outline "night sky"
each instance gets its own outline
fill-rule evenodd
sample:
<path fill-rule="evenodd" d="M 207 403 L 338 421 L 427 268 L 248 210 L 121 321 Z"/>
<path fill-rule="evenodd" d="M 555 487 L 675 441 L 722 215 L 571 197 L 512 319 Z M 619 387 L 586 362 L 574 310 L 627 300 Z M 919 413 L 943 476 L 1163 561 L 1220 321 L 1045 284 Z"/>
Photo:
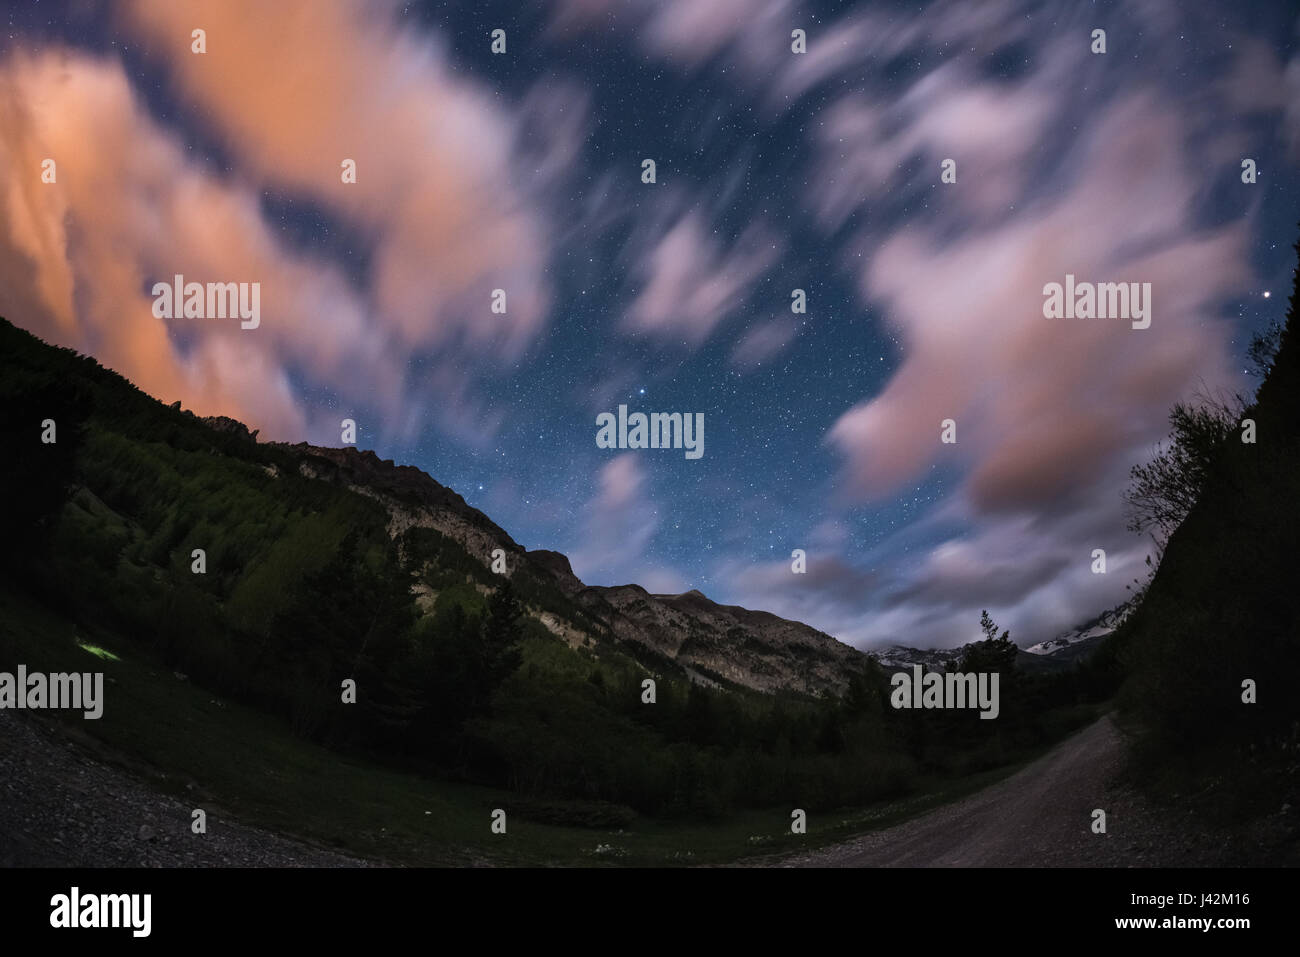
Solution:
<path fill-rule="evenodd" d="M 1251 335 L 1284 316 L 1300 211 L 1300 16 L 1289 2 L 1216 2 L 837 4 L 776 0 L 558 0 L 533 3 L 9 2 L 0 59 L 0 314 L 48 339 L 90 353 L 163 401 L 244 420 L 264 437 L 339 446 L 339 419 L 356 418 L 359 446 L 430 472 L 529 547 L 563 550 L 586 582 L 705 594 L 806 621 L 852 643 L 948 646 L 975 638 L 984 607 L 1023 645 L 1042 640 L 1123 600 L 1151 545 L 1126 529 L 1121 496 L 1128 472 L 1165 433 L 1168 406 L 1197 392 L 1250 392 L 1244 357 Z M 1042 287 L 1071 273 L 1081 280 L 1153 283 L 1152 328 L 1134 331 L 1126 321 L 1044 319 Z M 262 324 L 153 317 L 151 285 L 178 272 L 195 281 L 261 282 Z M 596 415 L 627 411 L 704 413 L 706 451 L 598 449 Z M 957 421 L 957 444 L 940 444 L 940 422 Z M 1107 550 L 1107 574 L 1092 573 L 1092 549 Z M 343 159 L 357 160 L 357 183 L 340 182 Z M 1242 183 L 1241 159 L 1254 158 L 1259 181 Z M 807 574 L 791 572 L 794 548 L 807 550 Z M 192 53 L 191 29 L 205 29 L 207 53 Z M 791 312 L 793 289 L 806 290 L 807 314 Z M 45 157 L 57 160 L 57 183 L 40 180 Z M 490 311 L 495 288 L 507 291 L 506 315 Z M 793 29 L 807 31 L 807 53 L 791 52 Z M 944 159 L 956 160 L 956 183 L 939 181 Z M 490 52 L 495 28 L 506 30 L 506 54 Z M 642 159 L 656 160 L 656 183 L 642 183 Z M 1106 30 L 1106 53 L 1091 52 L 1095 28 Z"/>

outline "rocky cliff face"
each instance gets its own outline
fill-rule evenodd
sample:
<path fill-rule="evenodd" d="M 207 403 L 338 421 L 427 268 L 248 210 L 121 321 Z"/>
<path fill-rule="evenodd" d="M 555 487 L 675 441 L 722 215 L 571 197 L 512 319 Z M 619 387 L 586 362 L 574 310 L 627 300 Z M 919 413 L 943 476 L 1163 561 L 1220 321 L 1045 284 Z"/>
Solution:
<path fill-rule="evenodd" d="M 804 624 L 739 607 L 718 605 L 696 590 L 679 595 L 655 595 L 634 584 L 610 587 L 587 586 L 574 574 L 566 556 L 550 550 L 526 550 L 483 513 L 417 468 L 397 465 L 368 451 L 323 448 L 302 444 L 280 446 L 296 458 L 299 472 L 308 477 L 333 482 L 379 501 L 390 512 L 389 533 L 396 538 L 412 527 L 430 527 L 458 543 L 472 557 L 489 568 L 494 548 L 506 551 L 508 573 L 554 589 L 585 615 L 588 623 L 579 623 L 553 609 L 530 607 L 530 612 L 552 632 L 571 644 L 585 644 L 594 630 L 677 663 L 699 683 L 732 684 L 767 692 L 786 690 L 809 694 L 842 693 L 851 674 L 868 666 L 867 656 Z"/>
<path fill-rule="evenodd" d="M 620 613 L 616 632 L 630 640 L 652 643 L 691 671 L 764 691 L 793 690 L 805 693 L 843 692 L 851 673 L 862 668 L 867 660 L 860 652 L 802 623 L 786 620 L 769 613 L 715 603 L 697 590 L 678 595 L 652 595 L 635 585 L 596 590 Z"/>
<path fill-rule="evenodd" d="M 390 512 L 389 532 L 395 539 L 412 527 L 430 527 L 460 543 L 468 553 L 486 566 L 490 565 L 492 550 L 502 547 L 512 559 L 526 551 L 484 514 L 468 505 L 460 495 L 437 482 L 417 467 L 395 465 L 392 460 L 381 460 L 373 451 L 359 451 L 354 448 L 333 449 L 300 444 L 282 447 L 296 454 L 300 474 L 335 483 L 379 501 Z"/>

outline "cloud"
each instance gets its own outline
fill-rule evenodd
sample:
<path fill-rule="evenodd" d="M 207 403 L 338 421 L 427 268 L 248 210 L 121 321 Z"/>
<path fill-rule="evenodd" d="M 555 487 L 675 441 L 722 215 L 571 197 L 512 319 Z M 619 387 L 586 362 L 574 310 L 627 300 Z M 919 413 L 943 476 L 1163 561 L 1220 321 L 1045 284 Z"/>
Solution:
<path fill-rule="evenodd" d="M 857 84 L 879 64 L 904 53 L 963 50 L 988 54 L 1024 38 L 1030 31 L 1024 0 L 985 0 L 978 5 L 959 0 L 940 0 L 929 5 L 924 16 L 904 17 L 892 11 L 855 11 L 830 22 L 794 0 L 637 0 L 553 0 L 552 32 L 620 30 L 645 52 L 691 73 L 713 64 L 731 82 L 760 99 L 767 108 L 777 112 L 790 109 L 815 87 L 851 76 Z M 806 31 L 807 51 L 796 55 L 792 49 L 792 31 L 797 28 Z"/>
<path fill-rule="evenodd" d="M 1293 163 L 1300 163 L 1300 54 L 1295 54 L 1289 61 L 1283 74 L 1282 87 L 1285 100 L 1283 122 L 1283 129 L 1288 149 L 1288 155 Z"/>
<path fill-rule="evenodd" d="M 936 647 L 953 647 L 978 638 L 979 611 L 987 608 L 1001 625 L 1010 629 L 1012 639 L 1023 646 L 1051 637 L 1127 597 L 1125 587 L 1146 574 L 1147 544 L 1125 533 L 1119 516 L 1100 502 L 1073 511 L 1001 517 L 998 521 L 978 523 L 969 533 L 948 538 L 922 553 L 914 565 L 898 569 L 882 587 L 883 599 L 853 632 L 858 642 L 867 645 L 893 642 Z M 1094 549 L 1106 551 L 1106 572 L 1094 572 Z"/>
<path fill-rule="evenodd" d="M 824 229 L 839 229 L 858 209 L 876 204 L 898 186 L 900 170 L 916 155 L 924 158 L 923 175 L 927 184 L 938 183 L 943 160 L 955 160 L 956 184 L 946 184 L 934 201 L 962 213 L 985 216 L 1005 212 L 1021 196 L 1033 151 L 1042 146 L 1045 133 L 1061 104 L 1050 91 L 1061 79 L 1060 60 L 1050 57 L 1035 80 L 1015 86 L 978 81 L 967 62 L 956 60 L 943 64 L 916 81 L 902 96 L 886 97 L 860 92 L 839 98 L 826 110 L 815 135 L 818 171 L 807 197 Z"/>
<path fill-rule="evenodd" d="M 737 341 L 730 354 L 730 361 L 734 367 L 753 368 L 772 358 L 781 352 L 791 343 L 798 333 L 798 326 L 791 321 L 777 319 L 758 323 L 750 329 Z"/>
<path fill-rule="evenodd" d="M 628 310 L 624 323 L 626 330 L 647 333 L 696 345 L 708 338 L 718 324 L 744 304 L 752 284 L 779 260 L 782 244 L 767 228 L 756 224 L 748 226 L 730 249 L 711 239 L 702 214 L 690 209 L 662 234 L 647 252 L 633 254 L 645 283 Z"/>
<path fill-rule="evenodd" d="M 659 526 L 659 508 L 646 492 L 646 478 L 638 453 L 628 452 L 615 457 L 602 466 L 597 476 L 597 490 L 583 510 L 585 517 L 577 543 L 567 551 L 575 573 L 587 584 L 615 585 L 636 582 L 652 592 L 679 593 L 687 589 L 683 577 L 672 569 L 653 562 L 646 556 Z"/>
<path fill-rule="evenodd" d="M 15 52 L 0 67 L 0 169 L 8 186 L 0 198 L 0 242 L 6 249 L 0 307 L 19 323 L 52 341 L 89 351 L 147 391 L 164 398 L 180 397 L 200 412 L 236 415 L 281 436 L 300 434 L 307 419 L 269 342 L 281 343 L 297 359 L 319 371 L 336 366 L 341 356 L 301 340 L 294 349 L 284 327 L 314 319 L 325 333 L 316 338 L 377 366 L 383 362 L 358 344 L 362 308 L 342 292 L 342 280 L 330 270 L 281 248 L 258 217 L 256 199 L 245 186 L 212 178 L 189 160 L 177 142 L 155 126 L 133 95 L 119 64 L 70 53 L 49 52 L 35 57 Z M 262 281 L 267 292 L 261 305 L 268 317 L 262 329 L 247 332 L 217 320 L 188 320 L 196 326 L 181 335 L 152 314 L 151 281 L 171 278 L 174 272 L 224 281 Z M 338 293 L 323 316 L 310 316 L 318 297 L 297 295 L 311 277 L 320 289 Z M 55 159 L 56 183 L 41 182 L 41 161 Z"/>
<path fill-rule="evenodd" d="M 1285 110 L 1277 59 L 1240 53 L 1227 79 L 1206 96 L 1161 86 L 1159 78 L 1082 95 L 1062 79 L 1086 69 L 1087 59 L 1067 37 L 1049 42 L 1035 69 L 1016 81 L 979 79 L 965 55 L 947 59 L 919 77 L 902 96 L 878 97 L 869 77 L 860 91 L 832 100 L 815 129 L 819 171 L 806 193 L 824 231 L 835 232 L 858 214 L 843 262 L 855 269 L 860 293 L 901 347 L 902 360 L 883 387 L 839 416 L 826 440 L 843 458 L 836 485 L 844 504 L 887 499 L 905 485 L 946 475 L 947 496 L 931 516 L 853 560 L 888 569 L 856 602 L 834 597 L 817 623 L 862 646 L 890 642 L 943 646 L 974 639 L 979 608 L 988 607 L 1022 644 L 1049 636 L 1126 597 L 1122 586 L 1143 573 L 1148 546 L 1125 529 L 1121 495 L 1129 471 L 1167 431 L 1167 408 L 1195 393 L 1238 389 L 1222 307 L 1250 284 L 1250 223 L 1211 218 L 1210 189 L 1194 155 L 1229 164 L 1244 139 L 1243 115 Z M 1114 320 L 1045 320 L 1042 287 L 1069 273 L 1081 280 L 1151 282 L 1153 325 L 1140 331 Z M 958 160 L 957 184 L 938 186 L 938 159 L 951 155 Z M 910 187 L 917 157 L 933 187 L 926 193 Z M 940 444 L 941 421 L 957 421 L 957 445 Z M 1107 550 L 1108 574 L 1092 574 L 1091 551 Z M 928 543 L 921 529 L 955 525 Z"/>
<path fill-rule="evenodd" d="M 876 597 L 880 579 L 879 574 L 864 570 L 846 561 L 832 550 L 811 548 L 805 550 L 806 570 L 800 573 L 793 572 L 793 558 L 751 564 L 728 561 L 721 564 L 715 577 L 736 600 L 751 607 L 761 607 L 791 619 L 812 622 L 836 635 L 851 635 L 861 620 L 863 609 Z"/>
<path fill-rule="evenodd" d="M 549 303 L 545 222 L 530 196 L 517 187 L 513 159 L 517 122 L 485 88 L 463 78 L 436 37 L 397 27 L 395 3 L 348 0 L 326 4 L 295 0 L 266 4 L 250 0 L 131 0 L 126 20 L 170 66 L 182 93 L 199 106 L 255 175 L 321 205 L 368 235 L 373 246 L 370 298 L 374 320 L 383 323 L 408 347 L 436 346 L 461 341 L 512 359 L 541 329 Z M 488 306 L 493 288 L 507 291 L 508 313 L 494 316 Z M 206 54 L 191 53 L 189 35 L 197 25 L 208 31 Z M 341 183 L 342 160 L 356 160 L 356 184 Z"/>
<path fill-rule="evenodd" d="M 925 648 L 952 648 L 980 638 L 979 615 L 986 608 L 1021 646 L 1051 637 L 1127 597 L 1124 586 L 1145 575 L 1148 546 L 1123 530 L 1123 517 L 1105 503 L 1081 501 L 1076 507 L 1053 512 L 1001 516 L 995 521 L 982 520 L 968 503 L 954 496 L 929 515 L 865 551 L 854 550 L 853 534 L 837 522 L 824 521 L 807 535 L 807 574 L 793 574 L 789 560 L 753 563 L 732 558 L 721 561 L 713 576 L 728 602 L 764 608 L 786 617 L 806 622 L 862 649 L 898 643 Z M 1093 573 L 1093 549 L 1106 549 L 1107 573 Z M 1106 480 L 1118 479 L 1121 467 Z"/>
<path fill-rule="evenodd" d="M 1198 232 L 1191 211 L 1200 183 L 1187 168 L 1179 120 L 1153 98 L 1135 95 L 1105 110 L 1091 130 L 1081 176 L 1067 193 L 995 228 L 943 243 L 922 228 L 902 227 L 887 238 L 861 277 L 863 295 L 881 305 L 904 342 L 903 364 L 881 393 L 846 412 L 830 430 L 829 440 L 848 460 L 844 484 L 857 496 L 880 496 L 945 459 L 973 469 L 968 490 L 979 506 L 992 510 L 1015 503 L 1045 506 L 1074 487 L 1089 485 L 1113 454 L 1128 454 L 1164 434 L 1166 408 L 1198 387 L 1234 386 L 1226 352 L 1227 328 L 1211 321 L 1218 306 L 1248 281 L 1245 229 L 1236 223 Z M 1063 281 L 1068 272 L 1085 281 L 1132 281 L 1152 283 L 1152 327 L 1141 331 L 1115 320 L 1047 320 L 1042 315 L 1043 285 Z M 939 443 L 940 422 L 951 417 L 957 424 L 957 445 Z"/>
<path fill-rule="evenodd" d="M 840 416 L 826 439 L 842 456 L 839 491 L 850 500 L 880 499 L 942 467 L 957 476 L 945 509 L 966 527 L 898 565 L 846 635 L 865 645 L 891 641 L 944 646 L 972 639 L 979 608 L 988 607 L 1022 644 L 1049 636 L 1124 598 L 1123 586 L 1140 570 L 1148 548 L 1124 529 L 1121 494 L 1130 465 L 1143 459 L 1167 430 L 1167 409 L 1198 391 L 1232 390 L 1240 384 L 1228 355 L 1229 325 L 1218 320 L 1222 304 L 1243 290 L 1250 278 L 1247 227 L 1241 221 L 1201 228 L 1204 179 L 1186 158 L 1193 124 L 1165 98 L 1136 90 L 1095 109 L 1061 188 L 1046 196 L 1014 195 L 1018 215 L 961 224 L 959 209 L 861 238 L 877 248 L 859 274 L 860 291 L 881 313 L 902 344 L 902 362 L 884 387 Z M 1131 281 L 1152 283 L 1151 328 L 1136 331 L 1123 320 L 1047 320 L 1042 316 L 1043 284 L 1063 281 L 1068 272 L 1085 281 Z M 1007 186 L 958 176 L 965 211 L 985 205 L 979 191 L 1004 202 Z M 1036 147 L 1031 124 L 1000 147 L 1022 155 Z M 1101 546 L 1109 555 L 1108 575 L 1091 574 L 1091 550 Z M 957 444 L 940 443 L 940 423 L 949 417 L 957 423 Z"/>
<path fill-rule="evenodd" d="M 610 24 L 628 31 L 646 51 L 692 70 L 725 53 L 748 67 L 756 68 L 768 61 L 769 49 L 790 54 L 790 31 L 801 24 L 792 0 L 712 0 L 706 4 L 690 0 L 555 0 L 552 24 L 553 31 L 590 30 Z"/>
<path fill-rule="evenodd" d="M 791 28 L 800 24 L 792 22 L 793 4 L 787 0 L 715 0 L 709 3 L 697 3 L 690 0 L 670 0 L 650 5 L 648 19 L 639 34 L 646 46 L 669 58 L 679 58 L 688 63 L 699 64 L 735 44 L 751 63 L 765 60 L 761 51 L 770 46 L 789 53 Z"/>

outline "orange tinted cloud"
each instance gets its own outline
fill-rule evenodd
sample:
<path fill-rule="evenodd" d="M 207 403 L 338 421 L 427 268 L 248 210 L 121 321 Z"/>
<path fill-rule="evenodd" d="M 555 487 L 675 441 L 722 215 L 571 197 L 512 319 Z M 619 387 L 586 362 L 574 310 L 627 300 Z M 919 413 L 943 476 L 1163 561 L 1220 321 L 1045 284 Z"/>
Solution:
<path fill-rule="evenodd" d="M 135 0 L 127 5 L 127 23 L 147 41 L 149 51 L 167 62 L 180 89 L 230 142 L 240 160 L 259 177 L 316 202 L 354 226 L 373 244 L 371 304 L 375 316 L 409 346 L 440 345 L 460 340 L 514 357 L 541 329 L 549 301 L 544 221 L 520 188 L 512 161 L 517 126 L 494 95 L 460 76 L 435 38 L 398 27 L 392 1 L 319 3 L 308 0 Z M 491 290 L 507 291 L 507 314 L 490 313 Z M 191 53 L 191 30 L 206 30 L 206 54 Z M 341 182 L 343 160 L 356 161 L 356 183 Z"/>
<path fill-rule="evenodd" d="M 300 434 L 305 420 L 266 341 L 231 328 L 198 330 L 183 349 L 165 320 L 154 318 L 147 283 L 162 276 L 161 263 L 175 263 L 193 274 L 210 273 L 223 280 L 272 281 L 279 270 L 291 274 L 296 265 L 262 232 L 262 256 L 243 255 L 248 243 L 228 232 L 237 220 L 246 230 L 257 226 L 243 215 L 254 202 L 243 188 L 218 182 L 190 163 L 178 143 L 157 128 L 136 101 L 119 64 L 65 52 L 48 52 L 36 57 L 15 53 L 0 66 L 0 177 L 8 185 L 0 198 L 0 247 L 4 248 L 0 311 L 48 340 L 89 351 L 147 391 L 164 399 L 181 398 L 198 412 L 238 416 L 281 434 Z M 41 182 L 42 160 L 55 160 L 56 182 Z"/>
<path fill-rule="evenodd" d="M 433 38 L 396 26 L 391 4 L 140 3 L 127 7 L 122 22 L 172 67 L 179 97 L 193 99 L 204 136 L 219 144 L 230 168 L 222 171 L 148 110 L 117 61 L 68 50 L 9 55 L 0 64 L 0 250 L 4 251 L 0 312 L 47 338 L 94 354 L 156 396 L 181 400 L 200 413 L 235 415 L 275 437 L 337 441 L 338 411 L 305 404 L 303 383 L 331 390 L 349 411 L 375 413 L 367 434 L 414 435 L 435 418 L 454 434 L 479 442 L 499 424 L 475 393 L 475 360 L 515 358 L 540 330 L 548 304 L 545 231 L 535 198 L 518 192 L 520 128 L 554 104 L 532 96 L 518 114 L 455 73 Z M 190 281 L 260 283 L 262 322 L 256 331 L 205 320 L 163 320 L 152 316 L 151 285 L 180 273 Z M 262 201 L 268 187 L 312 203 L 351 229 L 369 271 L 360 284 L 333 262 L 290 245 Z M 539 192 L 553 181 L 582 130 L 582 102 L 563 104 L 565 144 L 545 135 L 529 157 Z M 497 287 L 507 292 L 507 314 L 490 313 L 490 293 Z M 190 53 L 190 30 L 207 30 L 207 54 Z M 41 183 L 40 162 L 56 159 L 57 183 Z M 412 354 L 430 357 L 418 381 L 407 374 Z M 341 182 L 342 160 L 357 161 L 357 184 Z"/>

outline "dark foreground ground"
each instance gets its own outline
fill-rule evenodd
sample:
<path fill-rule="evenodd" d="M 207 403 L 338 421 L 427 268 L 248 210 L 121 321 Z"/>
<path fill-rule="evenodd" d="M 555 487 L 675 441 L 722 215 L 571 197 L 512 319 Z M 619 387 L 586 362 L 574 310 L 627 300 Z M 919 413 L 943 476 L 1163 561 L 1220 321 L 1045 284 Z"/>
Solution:
<path fill-rule="evenodd" d="M 1203 867 L 1289 864 L 1281 847 L 1290 821 L 1266 821 L 1247 832 L 1205 836 L 1189 809 L 1154 807 L 1122 779 L 1126 753 L 1122 734 L 1108 714 L 1017 773 L 977 793 L 899 825 L 820 850 L 767 861 L 776 866 L 825 867 Z M 1106 834 L 1092 833 L 1093 810 L 1106 811 Z"/>
<path fill-rule="evenodd" d="M 225 866 L 304 867 L 364 866 L 365 862 L 227 820 L 211 803 L 199 798 L 190 806 L 152 789 L 125 770 L 102 763 L 89 750 L 14 712 L 0 710 L 0 867 L 221 867 Z M 207 811 L 208 832 L 202 840 L 191 838 L 191 811 L 200 805 Z"/>
<path fill-rule="evenodd" d="M 976 793 L 901 824 L 822 849 L 785 856 L 744 860 L 743 865 L 814 867 L 1111 867 L 1295 865 L 1286 837 L 1293 823 L 1285 815 L 1231 835 L 1204 836 L 1189 810 L 1154 807 L 1123 781 L 1124 738 L 1110 717 L 1104 717 L 1015 774 Z M 199 793 L 191 803 L 159 792 L 128 767 L 105 763 L 93 749 L 24 716 L 0 710 L 0 867 L 151 867 L 367 867 L 370 862 L 233 821 Z M 208 834 L 198 841 L 190 835 L 191 810 L 198 805 L 208 811 Z M 1094 808 L 1107 811 L 1107 833 L 1095 835 L 1090 828 Z"/>

